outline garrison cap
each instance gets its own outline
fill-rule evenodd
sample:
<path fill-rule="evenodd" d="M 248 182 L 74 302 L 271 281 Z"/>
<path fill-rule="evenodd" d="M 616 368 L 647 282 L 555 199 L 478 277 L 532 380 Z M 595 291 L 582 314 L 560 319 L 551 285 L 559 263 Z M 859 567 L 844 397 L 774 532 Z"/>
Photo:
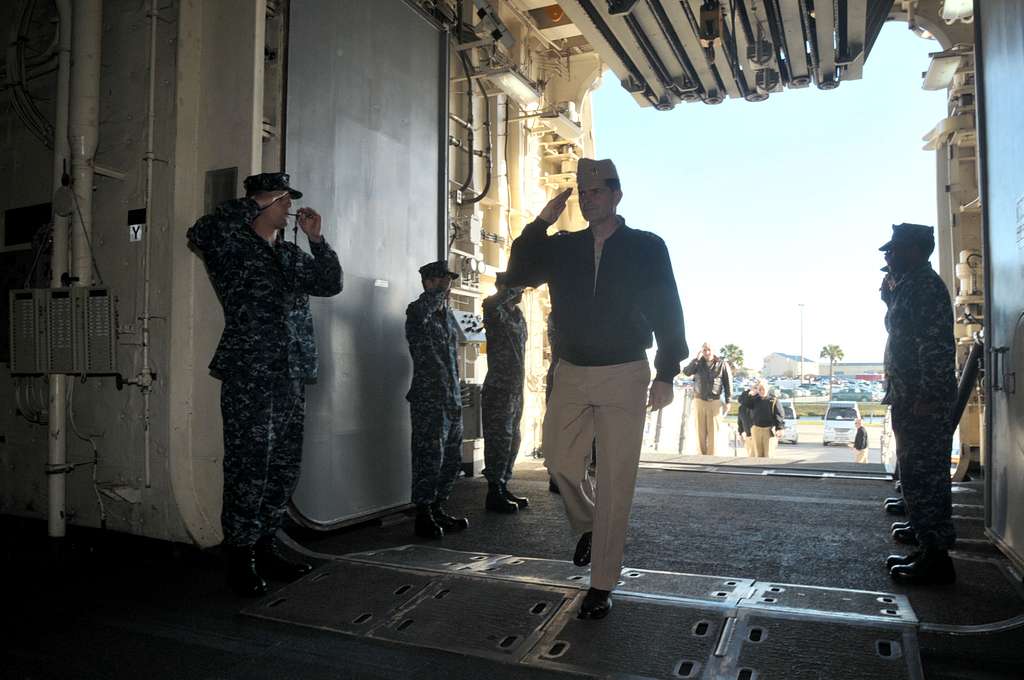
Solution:
<path fill-rule="evenodd" d="M 891 249 L 894 245 L 901 244 L 918 244 L 928 246 L 934 246 L 934 231 L 933 227 L 924 225 L 908 223 L 900 223 L 892 226 L 892 236 L 891 240 L 879 248 L 880 251 L 886 251 Z"/>
<path fill-rule="evenodd" d="M 610 159 L 597 160 L 584 158 L 578 161 L 577 172 L 577 184 L 580 191 L 606 186 L 605 180 L 612 179 L 619 180 L 616 168 Z"/>
<path fill-rule="evenodd" d="M 303 194 L 289 186 L 290 177 L 287 173 L 281 172 L 275 172 L 271 173 L 263 173 L 246 177 L 243 184 L 247 196 L 251 196 L 258 193 L 267 192 L 282 191 L 287 190 L 291 198 L 296 199 L 301 198 Z"/>
<path fill-rule="evenodd" d="M 459 278 L 459 274 L 449 271 L 447 260 L 440 260 L 423 265 L 418 270 L 422 278 L 442 278 L 447 276 L 453 279 Z"/>

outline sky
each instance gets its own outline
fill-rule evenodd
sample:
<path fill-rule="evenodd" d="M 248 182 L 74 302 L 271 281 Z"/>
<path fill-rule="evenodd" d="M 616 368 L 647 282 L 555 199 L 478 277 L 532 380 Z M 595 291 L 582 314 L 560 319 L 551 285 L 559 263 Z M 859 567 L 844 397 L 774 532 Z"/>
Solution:
<path fill-rule="evenodd" d="M 935 225 L 937 212 L 935 154 L 922 149 L 922 136 L 946 115 L 946 93 L 921 90 L 922 72 L 928 68 L 928 53 L 942 50 L 936 41 L 918 38 L 902 22 L 885 25 L 865 65 L 863 79 L 844 82 L 832 92 L 808 88 L 775 94 L 761 104 L 730 99 L 720 105 L 681 104 L 668 113 L 640 107 L 608 70 L 593 98 L 597 157 L 614 159 L 625 195 L 617 210 L 631 227 L 657 232 L 667 242 L 680 292 L 692 357 L 706 340 L 716 349 L 729 342 L 743 349 L 746 366 L 760 370 L 764 356 L 775 351 L 798 355 L 801 345 L 801 308 L 803 303 L 803 355 L 817 360 L 823 344 L 839 344 L 849 362 L 881 362 L 885 343 L 884 310 L 878 294 L 884 262 L 878 248 L 889 239 L 892 223 L 908 222 Z"/>

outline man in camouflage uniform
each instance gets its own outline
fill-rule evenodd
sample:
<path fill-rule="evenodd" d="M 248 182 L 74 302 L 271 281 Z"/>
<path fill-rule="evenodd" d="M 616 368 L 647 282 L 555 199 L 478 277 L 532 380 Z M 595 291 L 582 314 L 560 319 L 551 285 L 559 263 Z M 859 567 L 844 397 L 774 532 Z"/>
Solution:
<path fill-rule="evenodd" d="M 451 281 L 459 276 L 449 271 L 445 260 L 427 264 L 419 269 L 424 292 L 407 307 L 406 336 L 413 361 L 413 375 L 411 387 L 406 397 L 410 404 L 412 431 L 411 439 L 412 459 L 412 501 L 417 507 L 415 535 L 425 538 L 442 538 L 445 532 L 461 531 L 468 527 L 468 519 L 449 515 L 445 505 L 461 467 L 463 434 L 461 389 L 457 362 L 458 336 L 457 322 L 448 304 Z"/>
<path fill-rule="evenodd" d="M 935 246 L 932 227 L 907 223 L 894 225 L 892 240 L 880 248 L 887 253 L 890 271 L 884 284 L 888 306 L 885 322 L 889 334 L 885 352 L 886 394 L 883 403 L 890 404 L 904 497 L 910 525 L 896 525 L 892 536 L 899 542 L 919 545 L 920 549 L 908 555 L 892 555 L 885 561 L 893 578 L 903 582 L 926 584 L 950 583 L 955 580 L 955 571 L 947 551 L 955 543 L 955 532 L 951 517 L 950 460 L 953 428 L 950 416 L 956 392 L 952 305 L 946 286 L 927 261 Z"/>
<path fill-rule="evenodd" d="M 260 595 L 267 591 L 266 578 L 293 580 L 312 569 L 308 564 L 290 561 L 280 553 L 274 537 L 283 520 L 288 502 L 298 482 L 301 462 L 306 383 L 317 378 L 317 353 L 308 296 L 334 296 L 343 289 L 343 273 L 337 256 L 321 235 L 321 216 L 309 208 L 300 208 L 296 214 L 298 225 L 309 239 L 312 256 L 280 237 L 288 218 L 292 200 L 303 195 L 289 186 L 289 176 L 283 173 L 266 173 L 245 178 L 246 197 L 225 202 L 212 214 L 200 218 L 187 232 L 188 243 L 201 255 L 224 311 L 225 327 L 209 370 L 222 381 L 221 402 L 224 438 L 222 528 L 228 554 L 228 583 L 242 595 Z"/>
<path fill-rule="evenodd" d="M 507 487 L 520 445 L 520 423 L 523 412 L 525 369 L 524 357 L 527 334 L 527 327 L 524 315 L 517 305 L 522 298 L 522 288 L 510 288 L 505 283 L 505 273 L 499 273 L 496 278 L 497 292 L 483 301 L 483 317 L 487 340 L 488 369 L 482 392 L 482 408 L 485 466 L 483 473 L 489 485 L 485 506 L 488 511 L 503 513 L 514 513 L 529 505 L 528 499 L 511 494 Z"/>

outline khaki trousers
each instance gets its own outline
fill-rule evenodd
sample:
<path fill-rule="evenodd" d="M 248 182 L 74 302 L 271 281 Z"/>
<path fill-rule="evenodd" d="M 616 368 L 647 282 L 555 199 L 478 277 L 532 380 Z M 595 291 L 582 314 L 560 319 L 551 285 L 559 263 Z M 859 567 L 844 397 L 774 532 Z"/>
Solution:
<path fill-rule="evenodd" d="M 772 434 L 773 430 L 769 427 L 762 427 L 754 425 L 751 429 L 752 433 L 751 438 L 753 441 L 753 446 L 752 457 L 770 457 L 774 450 L 775 446 L 775 440 Z"/>
<path fill-rule="evenodd" d="M 746 453 L 747 452 L 748 456 L 753 457 L 755 454 L 755 449 L 754 440 L 752 434 L 743 438 L 743 442 Z"/>
<path fill-rule="evenodd" d="M 588 367 L 577 366 L 563 360 L 559 362 L 543 426 L 543 447 L 546 467 L 559 488 L 570 525 L 577 536 L 592 530 L 592 553 L 591 586 L 603 590 L 613 590 L 619 579 L 644 430 L 647 394 L 650 381 L 650 369 L 646 360 L 608 366 Z M 587 480 L 587 469 L 595 436 L 597 451 L 596 491 Z"/>
<path fill-rule="evenodd" d="M 694 401 L 696 410 L 697 424 L 697 437 L 701 455 L 714 455 L 722 404 L 721 400 L 704 400 L 697 397 Z"/>
<path fill-rule="evenodd" d="M 855 449 L 856 455 L 855 463 L 868 463 L 868 449 Z"/>

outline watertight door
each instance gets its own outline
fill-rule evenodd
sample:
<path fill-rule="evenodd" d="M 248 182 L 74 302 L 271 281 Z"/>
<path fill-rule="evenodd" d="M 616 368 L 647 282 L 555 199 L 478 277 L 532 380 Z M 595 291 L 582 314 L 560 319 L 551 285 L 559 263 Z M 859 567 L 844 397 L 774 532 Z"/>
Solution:
<path fill-rule="evenodd" d="M 446 84 L 445 35 L 402 0 L 306 0 L 289 4 L 286 163 L 293 185 L 305 193 L 298 203 L 315 208 L 323 215 L 325 236 L 339 255 L 345 272 L 344 292 L 333 298 L 311 299 L 320 357 L 319 381 L 308 389 L 303 471 L 292 505 L 298 517 L 311 525 L 325 527 L 407 503 L 410 496 L 409 412 L 404 396 L 410 384 L 411 363 L 404 335 L 405 306 L 422 292 L 417 268 L 438 258 L 444 212 L 440 150 L 446 142 Z M 299 233 L 298 243 L 306 248 L 305 238 Z"/>
<path fill-rule="evenodd" d="M 1019 565 L 1024 565 L 1024 284 L 1024 149 L 1024 129 L 1020 125 L 1024 102 L 1024 5 L 1016 0 L 990 0 L 976 5 L 981 57 L 979 67 L 979 126 L 982 137 L 982 196 L 986 235 L 987 340 L 986 387 L 988 406 L 986 492 L 986 527 L 990 536 Z"/>

